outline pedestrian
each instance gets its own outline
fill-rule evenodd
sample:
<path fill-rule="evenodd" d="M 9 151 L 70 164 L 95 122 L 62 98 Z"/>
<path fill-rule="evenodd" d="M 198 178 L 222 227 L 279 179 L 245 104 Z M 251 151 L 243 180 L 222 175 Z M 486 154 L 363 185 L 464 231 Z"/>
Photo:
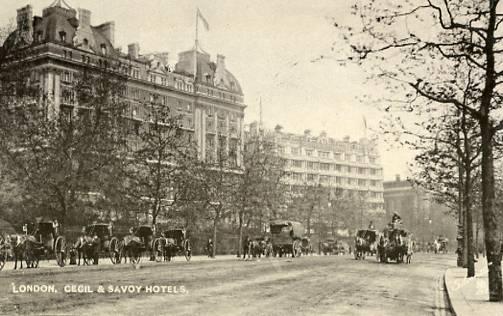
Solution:
<path fill-rule="evenodd" d="M 212 258 L 214 257 L 213 254 L 213 250 L 214 246 L 213 242 L 211 238 L 209 238 L 207 244 L 206 248 L 208 257 Z"/>

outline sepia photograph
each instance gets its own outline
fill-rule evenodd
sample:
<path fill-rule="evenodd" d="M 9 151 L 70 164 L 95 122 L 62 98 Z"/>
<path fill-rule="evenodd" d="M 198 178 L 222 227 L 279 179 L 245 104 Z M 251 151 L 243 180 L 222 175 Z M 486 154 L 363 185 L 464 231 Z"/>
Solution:
<path fill-rule="evenodd" d="M 503 236 L 503 2 L 491 0 L 0 0 L 0 315 L 229 315 L 498 316 L 503 315 L 502 251 Z"/>

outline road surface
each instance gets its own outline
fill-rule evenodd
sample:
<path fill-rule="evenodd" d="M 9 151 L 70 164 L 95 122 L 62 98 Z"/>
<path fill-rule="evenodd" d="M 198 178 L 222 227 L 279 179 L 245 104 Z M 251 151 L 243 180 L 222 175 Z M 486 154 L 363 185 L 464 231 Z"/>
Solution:
<path fill-rule="evenodd" d="M 146 263 L 137 267 L 129 265 L 114 266 L 110 265 L 87 267 L 43 268 L 20 271 L 3 270 L 0 274 L 0 314 L 77 315 L 276 315 L 449 315 L 442 279 L 446 267 L 455 265 L 455 256 L 415 254 L 412 264 L 379 264 L 372 256 L 363 261 L 357 261 L 349 256 L 312 256 L 297 258 L 276 258 L 257 261 L 240 261 L 230 256 L 223 259 L 184 261 L 180 258 L 174 263 Z"/>

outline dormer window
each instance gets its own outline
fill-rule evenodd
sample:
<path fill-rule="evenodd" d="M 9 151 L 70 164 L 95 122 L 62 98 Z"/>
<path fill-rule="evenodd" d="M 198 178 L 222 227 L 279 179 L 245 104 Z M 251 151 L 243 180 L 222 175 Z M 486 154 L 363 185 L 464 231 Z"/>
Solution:
<path fill-rule="evenodd" d="M 86 46 L 90 45 L 89 44 L 89 42 L 87 38 L 84 38 L 83 40 L 83 44 Z"/>
<path fill-rule="evenodd" d="M 43 31 L 42 33 L 42 31 L 38 31 L 36 34 L 36 41 L 38 42 L 42 42 Z"/>
<path fill-rule="evenodd" d="M 108 54 L 107 53 L 107 48 L 105 44 L 101 44 L 101 53 L 104 55 Z"/>
<path fill-rule="evenodd" d="M 59 34 L 61 42 L 66 42 L 66 33 L 65 31 L 61 31 L 60 33 L 59 31 Z"/>

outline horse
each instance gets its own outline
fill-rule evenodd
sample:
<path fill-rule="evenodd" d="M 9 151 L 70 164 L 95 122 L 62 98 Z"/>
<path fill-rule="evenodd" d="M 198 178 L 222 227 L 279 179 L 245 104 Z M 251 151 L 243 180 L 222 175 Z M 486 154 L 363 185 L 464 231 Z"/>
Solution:
<path fill-rule="evenodd" d="M 135 264 L 140 262 L 141 255 L 144 250 L 144 246 L 140 238 L 136 236 L 132 235 L 130 235 L 125 237 L 122 243 L 121 251 L 125 259 L 125 263 L 127 263 L 127 259 L 129 256 L 130 262 Z"/>
<path fill-rule="evenodd" d="M 78 239 L 74 246 L 77 252 L 78 258 L 78 263 L 76 264 L 80 266 L 80 261 L 82 257 L 83 260 L 83 264 L 85 265 L 89 265 L 91 260 L 95 259 L 94 258 L 95 246 L 96 246 L 92 237 L 88 235 L 83 235 L 78 238 Z"/>
<path fill-rule="evenodd" d="M 20 262 L 20 269 L 23 269 L 23 261 L 25 257 L 26 245 L 26 237 L 21 235 L 8 235 L 7 237 L 7 241 L 10 245 L 15 262 L 14 270 L 18 269 L 17 268 L 17 263 L 19 259 Z"/>
<path fill-rule="evenodd" d="M 407 242 L 406 261 L 407 264 L 409 264 L 411 263 L 411 259 L 414 252 L 414 250 L 415 244 L 413 240 L 409 238 Z"/>
<path fill-rule="evenodd" d="M 251 240 L 247 235 L 243 241 L 242 245 L 243 251 L 243 258 L 245 261 L 247 254 L 248 256 L 248 260 L 250 257 L 250 244 Z"/>
<path fill-rule="evenodd" d="M 256 258 L 258 257 L 260 259 L 264 252 L 265 244 L 263 241 L 257 240 L 250 240 L 248 249 L 249 249 L 248 257 L 249 259 L 251 254 L 252 258 Z"/>
<path fill-rule="evenodd" d="M 366 240 L 358 236 L 356 236 L 355 239 L 355 258 L 356 260 L 365 259 L 366 247 Z"/>

